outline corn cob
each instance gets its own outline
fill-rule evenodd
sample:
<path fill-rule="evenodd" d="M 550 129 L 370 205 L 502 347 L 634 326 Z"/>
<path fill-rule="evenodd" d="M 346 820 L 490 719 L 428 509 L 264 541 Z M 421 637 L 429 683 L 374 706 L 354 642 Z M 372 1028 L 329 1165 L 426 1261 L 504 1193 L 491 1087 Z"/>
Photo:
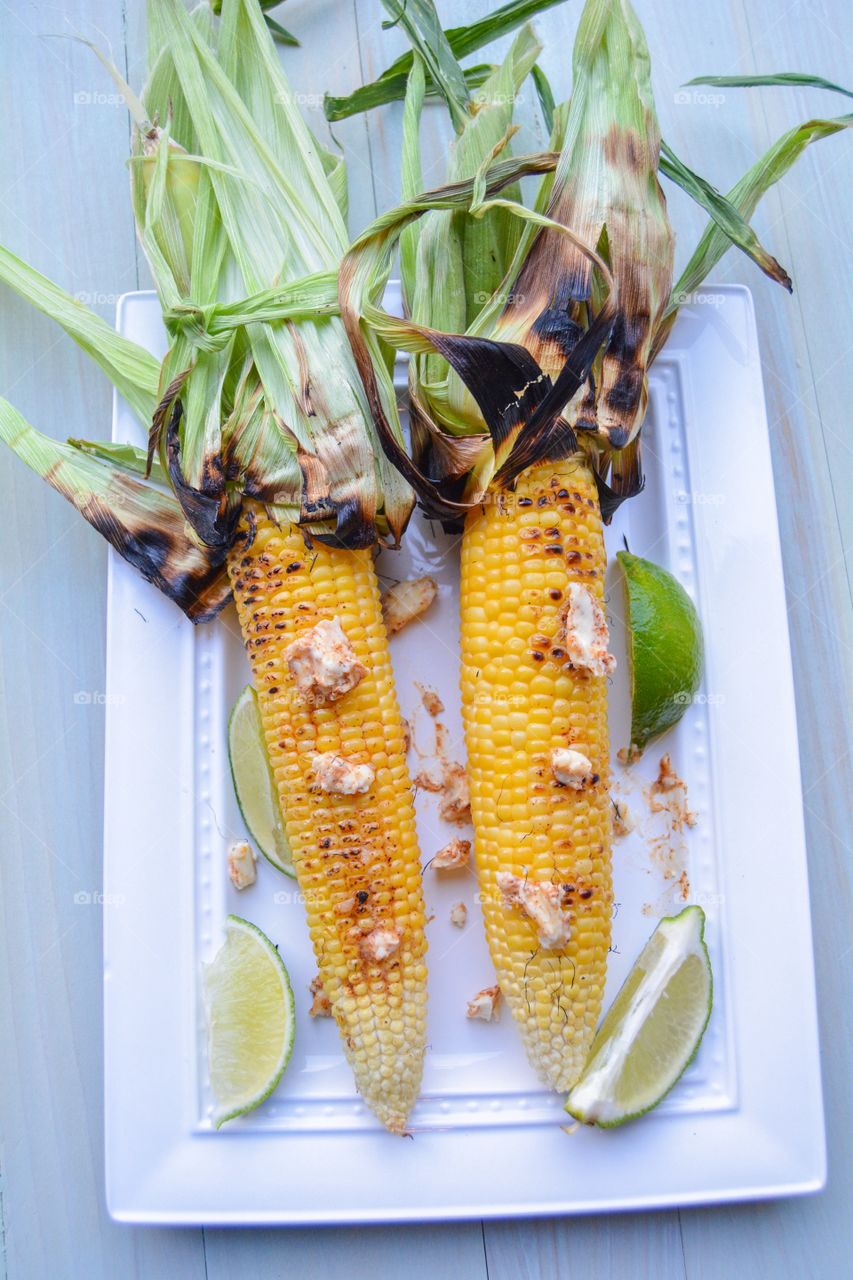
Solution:
<path fill-rule="evenodd" d="M 247 501 L 228 564 L 234 597 L 258 695 L 267 745 L 323 988 L 331 1004 L 359 1090 L 385 1126 L 400 1133 L 419 1090 L 425 1038 L 426 986 L 424 910 L 412 798 L 405 757 L 403 727 L 395 696 L 377 583 L 370 552 L 333 549 L 316 541 L 310 548 L 296 526 L 277 527 L 257 503 Z M 367 675 L 338 701 L 314 706 L 297 692 L 284 654 L 290 642 L 320 620 L 339 621 Z M 315 753 L 335 752 L 352 762 L 369 764 L 376 774 L 366 794 L 342 795 L 320 793 L 311 778 Z M 399 936 L 397 948 L 384 961 L 371 958 L 364 945 L 375 929 Z"/>
<path fill-rule="evenodd" d="M 596 487 L 588 465 L 582 455 L 555 465 L 541 465 L 524 472 L 514 492 L 490 494 L 492 501 L 467 517 L 462 552 L 462 694 L 477 864 L 489 946 L 503 995 L 520 1027 L 530 1062 L 555 1090 L 568 1090 L 583 1066 L 600 1014 L 610 937 L 612 897 L 610 862 L 611 834 L 606 677 L 568 669 L 560 643 L 560 618 L 570 582 L 581 584 L 602 602 L 606 561 Z M 561 886 L 570 929 L 568 945 L 553 949 L 541 945 L 535 925 L 518 907 L 506 906 L 496 880 L 500 871 Z M 550 751 L 571 746 L 590 760 L 597 781 L 581 790 L 556 784 L 550 766 Z"/>

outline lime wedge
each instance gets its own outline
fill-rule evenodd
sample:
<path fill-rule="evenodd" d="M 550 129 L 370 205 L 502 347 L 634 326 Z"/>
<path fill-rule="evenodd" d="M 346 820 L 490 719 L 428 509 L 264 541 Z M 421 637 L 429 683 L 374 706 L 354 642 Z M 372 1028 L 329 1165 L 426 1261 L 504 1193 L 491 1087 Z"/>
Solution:
<path fill-rule="evenodd" d="M 282 822 L 279 803 L 268 760 L 256 692 L 250 684 L 243 690 L 232 710 L 228 727 L 229 761 L 235 790 L 242 817 L 254 842 L 269 862 L 288 875 L 295 876 L 290 846 Z"/>
<path fill-rule="evenodd" d="M 624 572 L 627 606 L 628 649 L 631 674 L 632 718 L 631 743 L 642 751 L 651 739 L 658 736 L 680 720 L 701 683 L 703 668 L 703 641 L 701 623 L 693 603 L 680 583 L 665 569 L 623 550 L 616 555 Z"/>
<path fill-rule="evenodd" d="M 705 915 L 699 906 L 689 906 L 676 916 L 661 920 L 639 957 L 597 1031 L 584 1071 L 569 1095 L 565 1109 L 579 1121 L 613 1128 L 654 1108 L 673 1087 L 696 1054 L 712 1009 L 712 973 L 704 937 Z"/>
<path fill-rule="evenodd" d="M 212 1121 L 217 1129 L 225 1122 L 253 1110 L 270 1095 L 277 1086 L 292 1053 L 295 1023 L 293 995 L 288 974 L 275 946 L 257 927 L 236 915 L 227 916 L 226 939 L 211 964 L 204 968 L 204 991 L 208 1028 L 208 1049 L 211 1086 L 216 1102 Z"/>

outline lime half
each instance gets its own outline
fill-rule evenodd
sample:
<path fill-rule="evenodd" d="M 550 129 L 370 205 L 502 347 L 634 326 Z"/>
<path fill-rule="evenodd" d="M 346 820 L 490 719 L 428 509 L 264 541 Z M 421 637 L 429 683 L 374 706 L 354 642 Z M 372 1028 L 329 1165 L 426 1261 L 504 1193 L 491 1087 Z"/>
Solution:
<path fill-rule="evenodd" d="M 680 720 L 700 685 L 703 671 L 703 641 L 701 623 L 693 602 L 679 582 L 665 569 L 623 550 L 616 555 L 624 572 L 627 606 L 627 622 L 632 708 L 631 744 L 642 750 L 651 739 L 658 736 Z"/>
<path fill-rule="evenodd" d="M 217 1104 L 212 1119 L 217 1130 L 225 1122 L 253 1110 L 270 1095 L 277 1086 L 292 1053 L 295 1023 L 293 995 L 288 974 L 275 946 L 255 925 L 235 915 L 227 916 L 226 939 L 211 964 L 204 968 L 204 992 L 208 1026 L 208 1046 L 211 1087 Z"/>
<path fill-rule="evenodd" d="M 231 713 L 228 728 L 229 761 L 235 790 L 242 816 L 250 835 L 264 856 L 280 870 L 291 876 L 295 875 L 290 847 L 282 822 L 279 803 L 268 760 L 257 697 L 254 687 L 248 685 L 241 693 Z"/>
<path fill-rule="evenodd" d="M 565 1109 L 578 1120 L 603 1127 L 615 1127 L 654 1108 L 673 1087 L 696 1054 L 711 1012 L 713 983 L 710 962 L 704 940 L 705 914 L 699 906 L 689 906 L 676 916 L 662 919 L 639 957 L 600 1026 L 583 1073 L 569 1095 Z"/>

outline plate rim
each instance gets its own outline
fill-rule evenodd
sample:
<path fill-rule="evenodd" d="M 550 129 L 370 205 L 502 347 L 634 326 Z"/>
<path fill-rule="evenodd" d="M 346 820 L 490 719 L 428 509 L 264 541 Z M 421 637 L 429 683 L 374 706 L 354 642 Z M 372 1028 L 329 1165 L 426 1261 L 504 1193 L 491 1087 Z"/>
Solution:
<path fill-rule="evenodd" d="M 785 731 L 768 749 L 783 771 L 783 822 L 789 856 L 784 871 L 798 895 L 794 913 L 799 992 L 805 1002 L 796 1037 L 800 1074 L 807 1087 L 798 1125 L 810 1139 L 793 1154 L 795 1168 L 785 1164 L 792 1151 L 760 1148 L 776 1135 L 759 1126 L 750 1155 L 762 1165 L 741 1177 L 712 1172 L 698 1186 L 606 1195 L 450 1200 L 369 1206 L 339 1192 L 337 1207 L 258 1208 L 222 1205 L 204 1178 L 216 1166 L 204 1144 L 210 1137 L 182 1131 L 181 1097 L 167 1101 L 154 1117 L 142 1110 L 127 1077 L 128 998 L 135 980 L 128 969 L 127 913 L 104 909 L 104 1034 L 106 1186 L 108 1211 L 116 1221 L 167 1224 L 324 1225 L 559 1215 L 673 1207 L 814 1193 L 825 1186 L 826 1158 L 808 883 L 793 678 L 768 427 L 752 293 L 745 285 L 708 285 L 701 290 L 702 299 L 728 298 L 741 307 L 748 357 L 744 381 L 750 393 L 737 429 L 746 437 L 734 485 L 745 472 L 764 509 L 759 527 L 735 503 L 738 536 L 759 536 L 766 558 L 771 616 L 783 619 L 772 664 L 777 677 L 774 714 Z M 155 667 L 149 635 L 121 604 L 122 594 L 137 592 L 129 571 L 112 551 L 108 563 L 104 877 L 105 903 L 129 891 L 145 902 L 145 867 L 128 867 L 129 827 L 136 796 L 129 806 L 122 766 L 127 752 L 127 727 L 115 710 L 124 694 L 129 662 Z M 733 1113 L 654 1117 L 632 1131 L 641 1150 L 657 1147 L 651 1136 L 675 1125 L 702 1130 L 712 1121 L 722 1137 L 724 1118 L 744 1131 L 763 1114 L 751 1062 L 744 1075 L 744 1044 L 733 1038 L 741 1096 Z M 714 452 L 725 446 L 697 435 L 705 408 L 694 402 L 698 373 L 689 362 L 684 327 L 706 303 L 698 300 L 683 313 L 660 361 L 677 361 L 685 381 L 686 436 L 691 476 L 720 463 Z M 334 1141 L 349 1143 L 350 1166 L 361 1160 L 393 1169 L 400 1161 L 387 1144 L 398 1141 L 378 1131 L 365 1133 L 288 1135 L 289 1166 L 302 1141 L 308 1168 L 315 1149 Z M 169 651 L 168 690 L 160 687 L 154 701 L 167 702 L 180 685 L 180 665 L 192 657 L 193 629 L 164 600 L 145 594 L 157 625 L 184 638 Z M 502 1156 L 514 1162 L 540 1157 L 545 1133 L 548 1154 L 560 1130 L 501 1130 Z M 232 1169 L 242 1164 L 249 1147 L 269 1178 L 277 1164 L 271 1135 L 231 1133 L 217 1150 L 241 1152 Z M 454 1143 L 463 1168 L 495 1131 L 485 1128 L 418 1136 L 419 1146 Z M 178 870 L 173 898 L 162 914 L 179 931 L 182 911 L 192 911 L 193 877 L 191 864 Z M 187 945 L 194 931 L 189 926 L 179 948 L 178 1005 L 186 1012 L 192 964 Z M 164 745 L 157 773 L 179 768 L 188 746 L 178 731 Z M 694 513 L 701 584 L 709 581 L 705 560 L 715 550 L 700 536 L 710 514 L 698 507 Z M 151 290 L 122 293 L 116 308 L 120 332 L 131 303 L 157 297 Z M 148 809 L 157 840 L 175 840 L 175 824 Z M 192 797 L 178 795 L 178 831 L 192 829 Z M 740 945 L 735 923 L 724 951 L 728 967 Z M 175 956 L 153 958 L 163 974 L 173 975 Z M 732 1018 L 742 1018 L 743 991 L 736 982 Z M 194 1181 L 201 1189 L 193 1203 L 186 1202 L 186 1187 Z M 118 427 L 119 397 L 114 397 L 113 432 Z M 580 1145 L 600 1136 L 583 1132 L 575 1139 Z M 734 900 L 734 918 L 743 914 L 743 904 Z M 129 1153 L 124 1136 L 130 1132 L 135 1140 Z M 245 1188 L 237 1170 L 233 1185 Z"/>

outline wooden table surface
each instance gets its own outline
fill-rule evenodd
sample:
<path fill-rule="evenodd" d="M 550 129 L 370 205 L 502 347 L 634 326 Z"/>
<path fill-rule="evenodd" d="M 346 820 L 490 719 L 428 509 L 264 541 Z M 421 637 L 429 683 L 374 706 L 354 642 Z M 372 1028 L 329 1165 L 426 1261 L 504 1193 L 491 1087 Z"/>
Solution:
<path fill-rule="evenodd" d="M 851 898 L 850 719 L 853 636 L 848 549 L 853 531 L 850 412 L 851 356 L 852 137 L 845 133 L 813 146 L 754 218 L 759 234 L 791 270 L 797 291 L 790 298 L 731 250 L 714 279 L 744 281 L 755 293 L 772 438 L 796 679 L 828 1124 L 829 1186 L 822 1195 L 797 1201 L 572 1220 L 280 1232 L 133 1228 L 111 1224 L 104 1208 L 100 908 L 74 900 L 101 885 L 104 649 L 105 546 L 59 498 L 2 449 L 0 596 L 0 1272 L 19 1280 L 41 1277 L 293 1277 L 476 1278 L 647 1276 L 712 1280 L 739 1272 L 751 1278 L 841 1276 L 853 1251 L 850 1118 Z M 111 319 L 117 295 L 146 283 L 127 199 L 128 119 L 105 72 L 73 33 L 95 39 L 138 86 L 145 61 L 143 0 L 0 0 L 0 240 Z M 838 95 L 790 88 L 678 92 L 692 74 L 800 70 L 850 83 L 853 9 L 837 0 L 637 0 L 650 41 L 662 131 L 676 150 L 725 190 L 774 138 L 795 122 L 850 108 Z M 0 297 L 0 389 L 34 424 L 57 436 L 105 436 L 110 422 L 110 390 L 101 376 L 57 329 L 4 291 Z M 377 73 L 403 45 L 398 33 L 382 32 L 379 0 L 290 0 L 282 14 L 304 45 L 281 55 L 308 112 L 320 122 L 323 90 L 345 91 Z M 352 230 L 396 201 L 399 109 L 393 106 L 335 128 L 350 165 Z M 536 21 L 547 48 L 544 65 L 564 97 L 579 0 L 571 0 Z M 704 219 L 678 191 L 670 201 L 682 262 Z M 487 0 L 439 0 L 440 13 L 451 26 L 481 16 Z M 428 110 L 435 180 L 440 174 L 442 111 Z"/>

